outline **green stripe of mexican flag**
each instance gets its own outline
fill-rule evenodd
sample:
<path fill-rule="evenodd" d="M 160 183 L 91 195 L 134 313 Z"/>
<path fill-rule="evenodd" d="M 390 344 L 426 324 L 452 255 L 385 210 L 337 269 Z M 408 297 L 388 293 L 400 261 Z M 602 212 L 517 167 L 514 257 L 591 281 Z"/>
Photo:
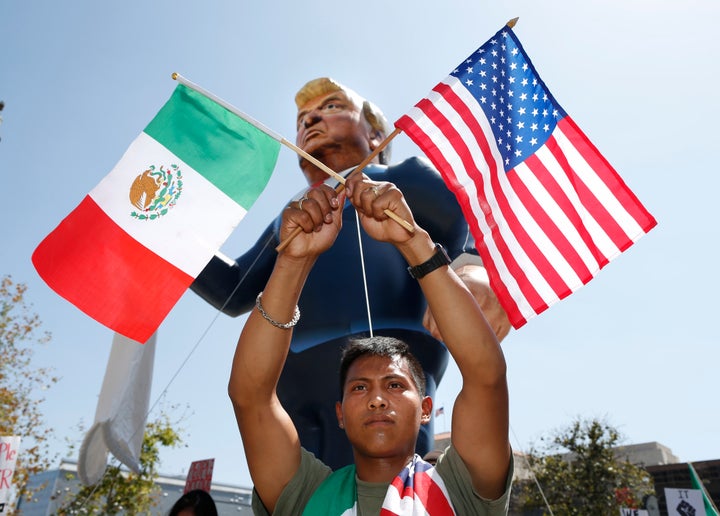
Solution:
<path fill-rule="evenodd" d="M 275 166 L 279 150 L 279 143 L 247 122 L 198 92 L 180 84 L 166 105 L 146 127 L 144 132 L 169 150 L 245 209 L 249 209 L 265 187 Z M 240 179 L 237 174 L 229 174 L 228 170 L 236 170 L 242 174 Z"/>
<path fill-rule="evenodd" d="M 212 100 L 180 83 L 166 104 L 131 145 L 115 167 L 38 247 L 33 255 L 35 267 L 49 286 L 86 313 L 115 331 L 140 342 L 147 340 L 187 288 L 227 238 L 266 186 L 274 168 L 280 143 Z"/>

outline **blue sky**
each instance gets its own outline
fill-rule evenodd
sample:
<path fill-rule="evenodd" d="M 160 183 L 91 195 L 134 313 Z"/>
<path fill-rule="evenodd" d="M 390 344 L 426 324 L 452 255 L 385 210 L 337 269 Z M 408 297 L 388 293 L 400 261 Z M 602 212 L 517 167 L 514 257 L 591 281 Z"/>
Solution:
<path fill-rule="evenodd" d="M 508 360 L 513 447 L 520 449 L 578 416 L 605 418 L 625 435 L 627 444 L 658 440 L 686 462 L 720 458 L 720 414 L 717 397 L 720 387 L 716 292 L 718 288 L 716 198 L 720 183 L 714 170 L 720 103 L 717 98 L 720 7 L 715 1 L 612 0 L 577 2 L 418 0 L 351 2 L 254 2 L 210 0 L 181 7 L 177 2 L 104 2 L 4 1 L 0 21 L 0 95 L 6 105 L 0 130 L 0 174 L 4 196 L 0 209 L 0 272 L 29 285 L 28 297 L 53 336 L 52 344 L 36 352 L 37 365 L 52 365 L 62 380 L 45 394 L 44 414 L 59 436 L 53 449 L 64 455 L 67 437 L 78 446 L 82 439 L 77 424 L 91 425 L 113 334 L 52 292 L 36 274 L 29 257 L 36 246 L 114 166 L 128 146 L 168 98 L 175 85 L 169 76 L 176 71 L 245 111 L 292 141 L 294 137 L 294 92 L 308 79 L 329 74 L 381 105 L 390 120 L 396 120 L 465 57 L 513 17 L 521 17 L 515 31 L 551 91 L 658 220 L 659 225 L 608 266 L 591 283 L 512 334 L 502 343 Z M 215 480 L 249 486 L 250 481 L 226 389 L 230 361 L 243 320 L 219 315 L 190 291 L 184 295 L 160 328 L 151 402 L 184 417 L 181 424 L 186 447 L 162 453 L 162 472 L 182 475 L 192 461 L 215 457 Z M 291 151 L 284 149 L 267 190 L 222 249 L 229 256 L 240 255 L 304 182 Z M 451 365 L 435 400 L 447 414 L 436 423 L 438 432 L 449 428 L 453 397 L 459 388 L 459 374 Z M 421 152 L 402 134 L 394 142 L 395 161 Z"/>

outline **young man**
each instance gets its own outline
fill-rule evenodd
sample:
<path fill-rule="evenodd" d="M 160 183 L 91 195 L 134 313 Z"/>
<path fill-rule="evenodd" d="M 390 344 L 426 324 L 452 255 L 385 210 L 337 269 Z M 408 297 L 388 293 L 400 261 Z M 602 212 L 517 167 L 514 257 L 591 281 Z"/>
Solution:
<path fill-rule="evenodd" d="M 358 242 L 354 208 L 348 205 L 342 211 L 346 224 L 332 248 L 321 255 L 307 279 L 300 301 L 304 316 L 293 332 L 290 352 L 278 385 L 279 398 L 295 423 L 302 445 L 335 469 L 353 462 L 352 451 L 335 419 L 336 374 L 325 365 L 339 363 L 341 349 L 351 339 L 367 335 L 370 328 L 364 285 L 366 280 L 373 334 L 397 337 L 407 342 L 420 361 L 427 377 L 428 394 L 433 395 L 446 367 L 448 355 L 417 283 L 405 273 L 405 260 L 395 248 L 362 235 L 362 254 Z M 473 241 L 455 196 L 448 190 L 439 174 L 426 160 L 412 158 L 388 167 L 389 154 L 387 147 L 364 172 L 374 180 L 392 182 L 401 189 L 419 224 L 444 246 L 452 259 L 466 260 L 465 266 L 455 262 L 456 271 L 476 297 L 500 340 L 509 330 L 509 322 L 488 284 L 487 276 L 475 254 Z M 297 145 L 336 171 L 341 172 L 357 165 L 386 137 L 390 128 L 381 111 L 355 92 L 328 77 L 308 81 L 297 94 Z M 193 290 L 215 306 L 234 316 L 252 310 L 257 292 L 263 288 L 275 264 L 277 254 L 274 250 L 280 241 L 278 216 L 248 252 L 229 263 L 215 257 L 192 285 Z M 327 180 L 327 174 L 306 160 L 300 160 L 300 168 L 310 186 Z M 433 421 L 422 427 L 417 450 L 422 456 L 433 448 Z M 341 293 L 331 291 L 340 273 L 347 280 Z M 333 307 L 332 317 L 327 316 L 327 306 Z M 302 381 L 303 389 L 296 388 Z"/>
<path fill-rule="evenodd" d="M 233 362 L 229 388 L 255 490 L 254 507 L 257 514 L 296 515 L 308 508 L 307 514 L 343 515 L 345 507 L 334 502 L 350 500 L 351 514 L 379 514 L 381 504 L 386 504 L 399 514 L 410 514 L 411 507 L 400 508 L 389 485 L 411 464 L 416 475 L 426 467 L 414 458 L 415 445 L 420 427 L 428 423 L 432 413 L 432 398 L 424 395 L 421 376 L 404 350 L 390 346 L 390 352 L 359 353 L 355 359 L 346 361 L 341 401 L 336 404 L 337 423 L 344 431 L 352 447 L 354 469 L 342 469 L 335 473 L 301 448 L 296 428 L 277 397 L 276 387 L 290 347 L 292 328 L 299 318 L 298 302 L 305 282 L 319 256 L 332 246 L 342 225 L 342 197 L 346 195 L 360 216 L 362 227 L 372 239 L 392 244 L 407 262 L 421 287 L 442 336 L 463 377 L 463 385 L 454 406 L 450 449 L 438 460 L 436 474 L 430 469 L 429 477 L 440 477 L 430 497 L 418 493 L 417 502 L 430 505 L 438 503 L 437 491 L 443 493 L 458 514 L 506 514 L 512 466 L 508 434 L 508 399 L 505 362 L 499 343 L 472 294 L 448 265 L 449 259 L 417 223 L 400 190 L 390 183 L 374 181 L 360 174 L 351 175 L 340 198 L 325 184 L 312 189 L 302 203 L 294 202 L 284 211 L 280 231 L 284 239 L 299 225 L 303 230 L 278 257 L 269 279 L 242 331 Z M 342 294 L 348 280 L 340 273 L 325 293 L 327 303 L 324 316 L 333 319 L 333 298 Z M 383 213 L 386 208 L 413 224 L 415 231 L 410 233 Z M 420 477 L 409 478 L 417 493 L 422 492 Z M 433 514 L 451 514 L 447 509 Z"/>

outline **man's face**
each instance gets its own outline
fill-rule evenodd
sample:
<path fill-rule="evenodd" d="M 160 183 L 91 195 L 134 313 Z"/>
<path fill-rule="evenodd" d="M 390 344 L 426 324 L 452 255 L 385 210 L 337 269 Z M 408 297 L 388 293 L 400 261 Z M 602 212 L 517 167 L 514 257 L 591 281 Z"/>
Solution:
<path fill-rule="evenodd" d="M 343 390 L 343 401 L 337 403 L 336 410 L 339 423 L 343 427 L 356 453 L 360 453 L 370 457 L 393 457 L 399 455 L 413 455 L 420 425 L 429 422 L 432 405 L 431 398 L 421 396 L 412 379 L 411 374 L 405 359 L 373 356 L 368 355 L 357 359 L 350 367 Z"/>
<path fill-rule="evenodd" d="M 336 171 L 340 171 L 358 164 L 366 157 L 379 142 L 377 136 L 363 115 L 360 106 L 356 105 L 342 90 L 317 96 L 306 103 L 298 110 L 296 142 L 297 146 L 318 159 Z M 301 165 L 307 174 L 307 163 L 301 160 Z"/>

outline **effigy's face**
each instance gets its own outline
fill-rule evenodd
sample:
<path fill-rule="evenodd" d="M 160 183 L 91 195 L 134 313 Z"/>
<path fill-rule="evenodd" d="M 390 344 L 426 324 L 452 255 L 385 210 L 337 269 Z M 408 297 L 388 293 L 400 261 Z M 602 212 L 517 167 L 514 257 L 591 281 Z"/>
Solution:
<path fill-rule="evenodd" d="M 372 129 L 362 113 L 361 106 L 356 105 L 351 98 L 341 90 L 321 95 L 309 101 L 299 109 L 297 117 L 297 128 L 296 143 L 301 149 L 314 156 L 320 158 L 331 153 L 351 157 L 350 163 L 346 168 L 358 163 L 371 152 L 370 145 L 372 134 Z"/>

